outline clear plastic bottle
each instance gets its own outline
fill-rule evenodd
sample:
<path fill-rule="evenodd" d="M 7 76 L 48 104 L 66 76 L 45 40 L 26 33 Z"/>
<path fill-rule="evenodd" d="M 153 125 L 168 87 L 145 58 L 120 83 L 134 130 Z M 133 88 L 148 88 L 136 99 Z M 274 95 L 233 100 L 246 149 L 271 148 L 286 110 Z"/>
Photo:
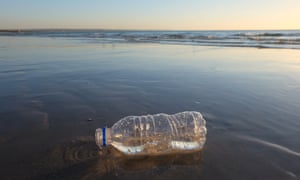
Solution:
<path fill-rule="evenodd" d="M 201 113 L 193 111 L 187 111 L 171 115 L 160 113 L 161 114 L 138 116 L 128 116 L 120 120 L 110 128 L 100 128 L 96 129 L 95 137 L 96 143 L 100 148 L 110 144 L 125 154 L 132 155 L 149 155 L 166 154 L 174 152 L 187 152 L 201 150 L 203 147 L 206 140 L 206 133 L 207 131 L 205 125 L 206 123 Z"/>

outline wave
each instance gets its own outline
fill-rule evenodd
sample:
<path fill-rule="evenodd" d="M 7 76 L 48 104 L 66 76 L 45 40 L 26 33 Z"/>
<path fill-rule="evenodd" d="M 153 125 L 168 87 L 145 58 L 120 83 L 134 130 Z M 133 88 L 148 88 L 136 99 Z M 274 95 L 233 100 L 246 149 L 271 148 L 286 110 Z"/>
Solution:
<path fill-rule="evenodd" d="M 245 47 L 270 48 L 300 49 L 300 31 L 138 31 L 96 30 L 28 30 L 26 31 L 0 31 L 0 36 L 29 36 L 48 37 L 71 38 L 78 38 L 95 43 L 149 43 L 172 44 L 177 44 L 200 45 L 204 46 Z"/>

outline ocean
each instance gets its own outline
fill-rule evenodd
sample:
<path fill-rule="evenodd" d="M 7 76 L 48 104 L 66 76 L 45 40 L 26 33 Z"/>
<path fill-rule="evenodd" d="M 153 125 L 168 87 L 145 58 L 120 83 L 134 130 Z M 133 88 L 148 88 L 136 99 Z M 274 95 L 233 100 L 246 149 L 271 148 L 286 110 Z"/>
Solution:
<path fill-rule="evenodd" d="M 19 31 L 0 31 L 0 179 L 188 179 L 279 179 L 300 179 L 300 113 L 300 31 L 144 31 L 90 30 L 23 30 Z M 161 157 L 141 157 L 133 158 L 124 156 L 111 147 L 99 150 L 94 141 L 95 128 L 111 126 L 124 116 L 163 113 L 171 114 L 184 111 L 198 111 L 202 113 L 207 123 L 207 141 L 202 151 L 190 154 L 172 154 Z"/>
<path fill-rule="evenodd" d="M 257 31 L 253 30 L 249 31 L 146 31 L 112 30 L 27 30 L 11 31 L 7 31 L 0 31 L 0 36 L 32 36 L 37 37 L 70 38 L 76 38 L 98 43 L 148 43 L 171 44 L 176 44 L 208 46 L 235 47 L 247 47 L 270 48 L 300 49 L 300 30 L 286 30 L 282 31 L 276 30 L 262 31 Z"/>

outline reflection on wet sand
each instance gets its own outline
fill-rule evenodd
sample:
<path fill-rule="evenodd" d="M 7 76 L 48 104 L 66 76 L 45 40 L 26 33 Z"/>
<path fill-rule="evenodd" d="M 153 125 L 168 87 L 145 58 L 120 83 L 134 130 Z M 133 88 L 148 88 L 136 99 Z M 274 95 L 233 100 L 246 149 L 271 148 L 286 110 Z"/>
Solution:
<path fill-rule="evenodd" d="M 115 172 L 121 173 L 151 170 L 160 167 L 169 167 L 174 165 L 185 166 L 199 166 L 202 158 L 202 152 L 199 151 L 191 153 L 163 155 L 159 156 L 126 156 L 111 146 L 109 146 L 101 150 L 98 149 L 92 136 L 85 137 L 81 137 L 71 142 L 58 145 L 54 148 L 49 158 L 47 159 L 48 169 L 52 169 L 53 172 L 49 172 L 42 176 L 42 178 L 50 178 L 64 176 L 68 174 L 68 177 L 71 177 L 68 172 L 77 177 L 81 177 L 83 179 L 95 179 Z M 80 173 L 76 169 L 81 166 L 82 165 L 86 168 L 79 168 Z"/>
<path fill-rule="evenodd" d="M 182 154 L 174 154 L 155 156 L 140 156 L 134 157 L 124 155 L 119 152 L 112 147 L 109 148 L 102 152 L 100 154 L 96 164 L 90 168 L 86 176 L 84 176 L 84 179 L 91 179 L 102 176 L 108 173 L 115 171 L 144 171 L 159 167 L 167 167 L 173 165 L 179 165 L 184 166 L 201 164 L 200 163 L 202 156 L 202 152 L 197 152 Z"/>
<path fill-rule="evenodd" d="M 49 129 L 49 122 L 48 113 L 38 109 L 36 109 L 29 107 L 30 108 L 19 109 L 15 111 L 3 113 L 0 112 L 0 119 L 2 120 L 0 123 L 0 144 L 10 142 L 13 140 L 18 140 L 22 139 L 26 136 L 35 134 L 36 133 L 44 132 Z"/>

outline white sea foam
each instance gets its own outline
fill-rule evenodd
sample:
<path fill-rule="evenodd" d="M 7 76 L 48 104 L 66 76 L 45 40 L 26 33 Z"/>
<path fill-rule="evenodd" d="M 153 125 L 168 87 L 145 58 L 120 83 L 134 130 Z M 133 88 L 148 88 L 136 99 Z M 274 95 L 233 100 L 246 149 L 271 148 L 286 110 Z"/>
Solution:
<path fill-rule="evenodd" d="M 246 136 L 240 136 L 240 138 L 250 141 L 258 143 L 269 147 L 273 148 L 282 152 L 289 153 L 287 154 L 293 155 L 299 157 L 300 157 L 300 153 L 292 150 L 288 148 L 281 145 L 270 142 L 263 140 L 252 137 Z"/>

